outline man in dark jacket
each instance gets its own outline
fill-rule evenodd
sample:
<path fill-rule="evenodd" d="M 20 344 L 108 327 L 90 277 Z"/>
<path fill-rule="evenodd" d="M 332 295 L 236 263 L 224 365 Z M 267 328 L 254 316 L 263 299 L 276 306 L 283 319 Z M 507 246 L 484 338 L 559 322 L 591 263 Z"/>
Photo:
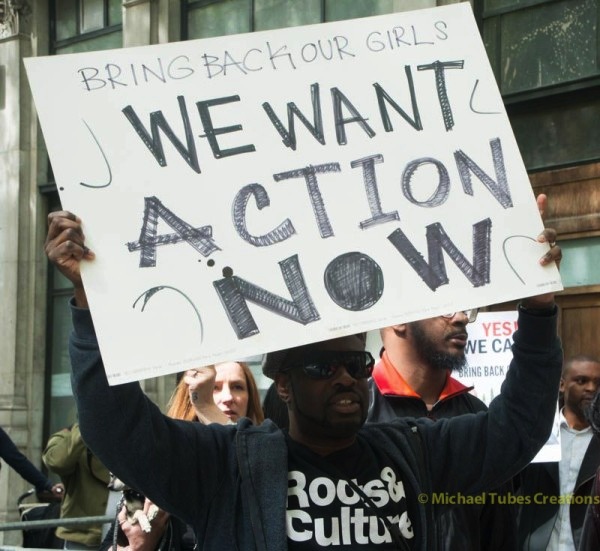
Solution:
<path fill-rule="evenodd" d="M 146 398 L 137 382 L 108 387 L 79 269 L 80 259 L 93 260 L 94 254 L 85 247 L 80 220 L 70 213 L 51 213 L 46 249 L 48 256 L 76 288 L 72 310 L 74 330 L 70 340 L 74 393 L 77 401 L 80 423 L 86 442 L 110 470 L 161 507 L 194 527 L 200 550 L 280 551 L 332 547 L 344 551 L 363 549 L 434 551 L 438 547 L 431 501 L 445 495 L 475 497 L 500 485 L 525 466 L 545 442 L 551 429 L 563 353 L 556 332 L 557 310 L 552 293 L 525 299 L 520 307 L 519 328 L 514 337 L 513 360 L 501 393 L 486 412 L 435 421 L 424 419 L 365 425 L 368 407 L 368 382 L 374 363 L 359 336 L 343 337 L 268 354 L 263 371 L 275 379 L 279 394 L 289 407 L 289 432 L 285 433 L 268 421 L 255 428 L 246 418 L 234 425 L 190 423 L 167 418 Z M 218 414 L 210 387 L 199 399 L 202 415 L 215 419 Z M 541 259 L 543 265 L 561 258 L 556 246 Z M 545 229 L 543 240 L 554 243 L 554 232 Z"/>
<path fill-rule="evenodd" d="M 576 551 L 578 547 L 588 503 L 584 500 L 590 496 L 595 473 L 600 463 L 600 440 L 594 437 L 588 420 L 587 411 L 600 385 L 600 360 L 590 356 L 578 355 L 565 362 L 560 384 L 563 404 L 560 415 L 561 447 L 561 462 L 531 464 L 519 476 L 521 493 L 532 502 L 521 505 L 518 522 L 519 548 L 525 551 Z M 568 501 L 570 495 L 574 500 Z"/>
<path fill-rule="evenodd" d="M 600 462 L 592 482 L 592 490 L 589 499 L 578 548 L 578 551 L 597 551 L 600 547 Z M 588 412 L 588 420 L 593 431 L 595 440 L 600 441 L 600 392 L 597 392 Z"/>
<path fill-rule="evenodd" d="M 369 382 L 370 402 L 368 421 L 373 422 L 389 421 L 398 417 L 427 417 L 434 420 L 487 410 L 485 404 L 469 392 L 472 388 L 467 387 L 451 376 L 451 371 L 466 365 L 467 324 L 476 320 L 477 310 L 468 310 L 408 323 L 399 324 L 381 329 L 383 348 L 381 357 Z M 442 547 L 447 551 L 488 551 L 495 550 L 514 551 L 517 545 L 516 530 L 516 511 L 514 506 L 490 502 L 492 495 L 484 503 L 463 505 L 450 508 L 441 506 L 436 509 L 438 532 L 443 541 Z M 508 483 L 494 492 L 506 494 L 512 489 L 512 484 Z"/>

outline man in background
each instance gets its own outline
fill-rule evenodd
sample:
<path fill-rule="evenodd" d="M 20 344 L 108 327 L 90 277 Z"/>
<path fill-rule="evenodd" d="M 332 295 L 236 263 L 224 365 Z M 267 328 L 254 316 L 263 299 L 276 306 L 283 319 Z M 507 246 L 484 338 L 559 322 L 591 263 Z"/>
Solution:
<path fill-rule="evenodd" d="M 467 343 L 467 324 L 476 320 L 477 310 L 473 309 L 447 314 L 414 322 L 395 325 L 381 329 L 381 335 L 384 348 L 370 380 L 370 404 L 368 421 L 376 422 L 389 421 L 397 417 L 427 417 L 434 420 L 487 410 L 485 404 L 470 393 L 471 387 L 467 387 L 451 376 L 452 371 L 459 369 L 466 364 L 465 350 Z M 447 551 L 512 550 L 516 549 L 516 510 L 509 504 L 497 505 L 488 502 L 484 505 L 468 505 L 440 509 L 436 517 L 438 532 L 443 539 L 440 546 Z M 506 484 L 498 493 L 510 491 L 512 485 Z"/>
<path fill-rule="evenodd" d="M 520 475 L 522 495 L 531 499 L 532 503 L 521 505 L 518 522 L 519 549 L 530 551 L 574 551 L 578 548 L 587 506 L 584 497 L 590 495 L 596 470 L 600 464 L 600 441 L 594 437 L 586 415 L 596 391 L 600 388 L 600 359 L 585 355 L 577 355 L 565 362 L 560 383 L 563 406 L 560 413 L 561 462 L 531 464 Z"/>
<path fill-rule="evenodd" d="M 104 515 L 107 504 L 110 473 L 87 447 L 81 436 L 78 423 L 57 432 L 51 436 L 43 453 L 43 460 L 47 467 L 61 477 L 65 487 L 65 495 L 61 508 L 61 518 L 72 518 Z M 97 549 L 101 541 L 101 526 L 96 524 L 78 526 L 58 527 L 55 534 L 65 541 L 64 549 Z"/>

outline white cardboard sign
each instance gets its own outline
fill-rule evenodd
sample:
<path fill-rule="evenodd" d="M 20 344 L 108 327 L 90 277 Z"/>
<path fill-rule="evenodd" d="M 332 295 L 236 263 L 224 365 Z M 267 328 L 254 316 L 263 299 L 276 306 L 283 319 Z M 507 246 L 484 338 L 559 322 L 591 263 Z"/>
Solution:
<path fill-rule="evenodd" d="M 115 384 L 453 311 L 562 289 L 557 270 L 536 264 L 548 247 L 533 240 L 544 227 L 468 2 L 443 7 L 333 23 L 143 47 L 27 59 L 26 67 L 63 207 L 82 217 L 87 243 L 98 257 L 81 268 L 110 384 Z"/>
<path fill-rule="evenodd" d="M 516 310 L 497 312 L 480 312 L 475 322 L 468 325 L 468 332 L 469 336 L 466 350 L 467 366 L 459 371 L 453 372 L 453 376 L 467 386 L 474 386 L 473 393 L 487 405 L 500 393 L 501 386 L 506 376 L 512 357 L 513 334 L 518 328 L 517 318 L 518 314 Z M 561 461 L 560 429 L 558 411 L 558 405 L 553 427 L 553 429 L 548 441 L 535 457 L 532 462 Z"/>

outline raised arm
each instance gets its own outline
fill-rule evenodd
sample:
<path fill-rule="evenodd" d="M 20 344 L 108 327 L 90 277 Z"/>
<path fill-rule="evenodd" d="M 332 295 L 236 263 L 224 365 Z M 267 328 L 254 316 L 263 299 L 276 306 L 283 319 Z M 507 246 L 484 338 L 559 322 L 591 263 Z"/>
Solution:
<path fill-rule="evenodd" d="M 82 260 L 93 260 L 96 255 L 84 244 L 85 238 L 81 226 L 81 220 L 75 215 L 67 211 L 59 211 L 48 214 L 48 231 L 45 243 L 45 251 L 50 261 L 54 263 L 61 273 L 72 282 L 74 289 L 74 295 L 75 305 L 82 308 L 88 308 L 88 303 L 80 272 L 80 264 Z"/>
<path fill-rule="evenodd" d="M 62 484 L 53 485 L 43 473 L 38 468 L 34 466 L 24 454 L 22 454 L 6 432 L 0 427 L 0 457 L 24 479 L 35 487 L 36 491 L 39 493 L 47 491 L 52 493 L 56 497 L 62 497 L 63 488 Z"/>
<path fill-rule="evenodd" d="M 81 261 L 93 261 L 94 255 L 85 245 L 80 219 L 71 213 L 63 211 L 49 215 L 49 230 L 45 248 L 48 257 L 74 285 L 74 300 L 71 305 L 73 328 L 69 343 L 72 368 L 72 383 L 78 410 L 80 429 L 86 444 L 108 469 L 129 485 L 139 490 L 161 508 L 189 523 L 198 510 L 207 508 L 223 477 L 228 474 L 227 451 L 232 444 L 235 434 L 235 428 L 172 420 L 164 415 L 144 394 L 137 382 L 109 387 L 107 380 L 81 276 L 80 265 Z M 199 457 L 203 465 L 195 464 Z"/>
<path fill-rule="evenodd" d="M 186 371 L 183 378 L 183 382 L 187 385 L 187 390 L 188 398 L 197 418 L 203 424 L 218 423 L 225 425 L 231 423 L 230 419 L 217 407 L 213 399 L 213 392 L 216 372 L 214 366 L 208 366 L 206 367 Z"/>
<path fill-rule="evenodd" d="M 558 312 L 553 292 L 526 298 L 519 303 L 518 330 L 514 333 L 513 357 L 500 395 L 491 402 L 488 412 L 442 420 L 432 425 L 424 422 L 422 432 L 426 446 L 431 448 L 432 457 L 445 457 L 445 469 L 432 469 L 433 492 L 478 493 L 498 486 L 513 476 L 527 465 L 547 440 L 553 423 L 563 359 L 562 348 L 557 334 Z M 563 252 L 556 244 L 556 231 L 547 227 L 537 240 L 549 244 L 550 248 L 539 261 L 541 265 L 560 264 Z M 547 196 L 541 195 L 538 199 L 538 206 L 542 215 L 546 208 Z"/>

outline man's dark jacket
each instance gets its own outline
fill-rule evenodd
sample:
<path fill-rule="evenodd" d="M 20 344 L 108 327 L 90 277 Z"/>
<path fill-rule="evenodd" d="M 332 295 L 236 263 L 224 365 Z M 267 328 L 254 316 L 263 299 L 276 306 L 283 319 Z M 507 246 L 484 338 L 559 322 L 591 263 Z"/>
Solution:
<path fill-rule="evenodd" d="M 489 497 L 485 505 L 468 505 L 439 509 L 437 517 L 438 535 L 441 539 L 440 547 L 446 551 L 515 551 L 517 547 L 516 524 L 516 507 L 506 504 L 492 504 Z M 431 410 L 427 410 L 427 406 L 421 398 L 398 389 L 387 388 L 383 385 L 379 388 L 377 382 L 386 377 L 382 361 L 375 369 L 375 374 L 379 373 L 382 378 L 374 377 L 369 380 L 370 400 L 368 422 L 385 422 L 400 417 L 427 417 L 434 420 L 487 410 L 486 404 L 469 392 L 472 388 L 467 387 L 449 376 L 446 386 L 448 390 L 434 405 Z M 500 494 L 506 494 L 512 492 L 512 483 L 508 482 L 494 492 Z"/>
<path fill-rule="evenodd" d="M 199 551 L 283 551 L 287 550 L 286 507 L 288 484 L 288 450 L 284 433 L 268 421 L 257 427 L 244 418 L 237 426 L 207 425 L 171 419 L 146 397 L 136 382 L 109 387 L 89 311 L 73 308 L 74 331 L 69 342 L 73 373 L 72 378 L 82 432 L 86 442 L 103 463 L 123 481 L 139 490 L 160 507 L 194 527 Z M 438 549 L 431 505 L 422 501 L 435 493 L 477 494 L 499 486 L 523 468 L 544 444 L 551 430 L 562 363 L 562 350 L 556 333 L 557 312 L 544 317 L 521 312 L 513 348 L 513 360 L 501 393 L 490 405 L 489 411 L 432 422 L 428 419 L 365 425 L 356 435 L 362 444 L 387 456 L 393 469 L 400 473 L 407 496 L 407 508 L 414 532 L 413 551 L 434 551 Z"/>
<path fill-rule="evenodd" d="M 578 548 L 578 551 L 598 551 L 600 548 L 600 467 L 596 472 L 593 482 L 593 486 L 591 494 L 591 503 L 587 508 Z M 598 438 L 597 434 L 594 439 Z"/>
<path fill-rule="evenodd" d="M 523 551 L 546 551 L 560 507 L 559 503 L 551 503 L 551 499 L 544 499 L 548 496 L 560 497 L 559 474 L 559 463 L 555 462 L 530 464 L 518 477 L 520 484 L 519 493 L 531 499 L 531 504 L 525 504 L 520 507 L 518 521 L 519 549 Z M 569 506 L 569 510 L 574 546 L 578 549 L 580 539 L 587 508 L 585 500 L 591 493 L 595 474 L 600 462 L 600 441 L 593 436 L 581 464 L 574 490 L 575 502 Z M 580 504 L 575 503 L 580 499 Z"/>

